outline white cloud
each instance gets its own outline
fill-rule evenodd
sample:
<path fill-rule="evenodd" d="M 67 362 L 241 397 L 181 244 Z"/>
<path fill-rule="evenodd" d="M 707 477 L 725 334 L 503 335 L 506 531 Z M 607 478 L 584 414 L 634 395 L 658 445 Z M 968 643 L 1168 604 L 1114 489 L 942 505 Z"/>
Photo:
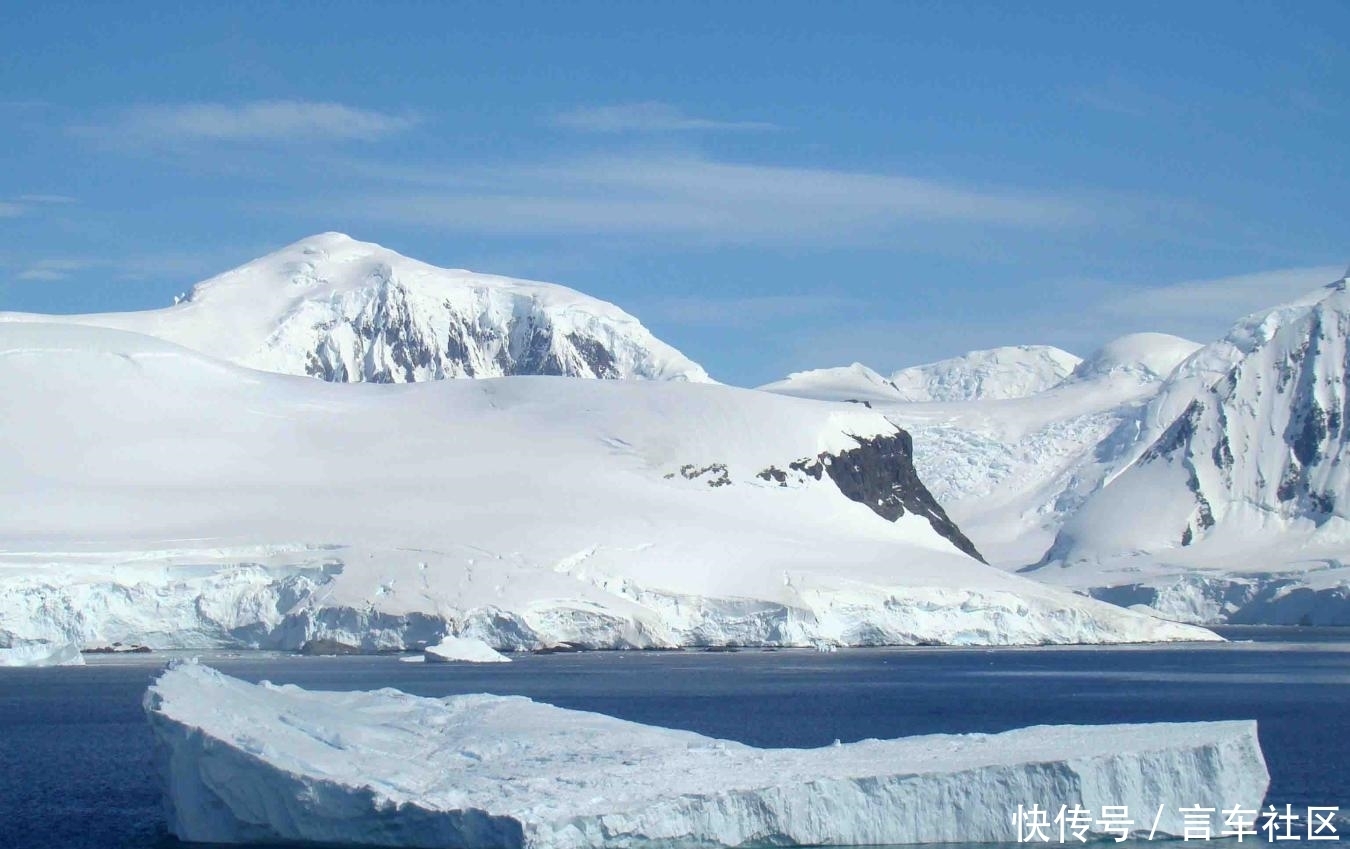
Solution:
<path fill-rule="evenodd" d="M 415 118 L 349 106 L 337 103 L 288 100 L 268 100 L 236 104 L 208 103 L 145 105 L 128 109 L 111 123 L 100 127 L 82 128 L 84 132 L 99 136 L 140 142 L 175 141 L 269 142 L 357 140 L 368 141 L 402 132 L 417 123 Z"/>
<path fill-rule="evenodd" d="M 576 131 L 599 133 L 650 133 L 704 131 L 761 131 L 778 129 L 776 125 L 768 122 L 719 120 L 693 116 L 672 105 L 658 102 L 635 103 L 601 106 L 582 107 L 558 113 L 551 121 L 557 126 Z"/>
<path fill-rule="evenodd" d="M 467 232 L 544 235 L 586 234 L 670 236 L 721 244 L 883 244 L 901 235 L 915 240 L 922 227 L 964 225 L 1040 229 L 1072 227 L 1093 218 L 1090 206 L 1068 198 L 1009 189 L 968 187 L 953 182 L 886 174 L 727 162 L 692 156 L 587 157 L 563 163 L 440 174 L 366 171 L 366 176 L 385 183 L 391 179 L 406 183 L 408 190 L 321 200 L 326 213 Z"/>
<path fill-rule="evenodd" d="M 25 210 L 23 205 L 18 203 L 4 201 L 0 201 L 0 218 L 15 218 L 23 215 Z"/>

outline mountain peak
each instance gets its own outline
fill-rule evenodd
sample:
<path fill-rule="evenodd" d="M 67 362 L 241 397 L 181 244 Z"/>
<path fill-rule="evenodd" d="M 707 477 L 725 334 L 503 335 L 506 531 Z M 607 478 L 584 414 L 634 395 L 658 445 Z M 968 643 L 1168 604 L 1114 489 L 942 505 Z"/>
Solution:
<path fill-rule="evenodd" d="M 1055 386 L 1066 378 L 1081 361 L 1077 356 L 1056 347 L 1040 345 L 1019 345 L 972 351 L 960 356 L 899 370 L 890 378 L 906 401 L 964 401 L 1012 399 L 1030 396 Z"/>
<path fill-rule="evenodd" d="M 436 267 L 336 231 L 310 236 L 196 285 L 187 299 L 158 311 L 65 317 L 63 321 L 123 329 L 158 337 L 215 357 L 266 371 L 312 376 L 335 382 L 415 382 L 445 378 L 550 375 L 593 378 L 710 381 L 703 368 L 655 337 L 638 320 L 615 305 L 559 285 Z"/>
<path fill-rule="evenodd" d="M 1124 335 L 1108 342 L 1077 366 L 1074 371 L 1074 378 L 1082 379 L 1123 372 L 1135 374 L 1149 380 L 1161 380 L 1169 376 L 1180 363 L 1204 346 L 1198 343 L 1167 333 L 1143 332 Z"/>

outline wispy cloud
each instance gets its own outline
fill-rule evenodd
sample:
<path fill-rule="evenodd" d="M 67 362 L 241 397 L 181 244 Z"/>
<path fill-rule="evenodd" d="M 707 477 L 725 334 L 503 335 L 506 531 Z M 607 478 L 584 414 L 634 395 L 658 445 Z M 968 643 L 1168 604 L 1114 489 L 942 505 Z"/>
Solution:
<path fill-rule="evenodd" d="M 705 131 L 762 131 L 779 129 L 775 124 L 758 121 L 710 119 L 691 115 L 673 105 L 659 102 L 639 102 L 624 104 L 581 107 L 558 113 L 551 118 L 554 125 L 571 130 L 595 133 L 655 133 Z"/>
<path fill-rule="evenodd" d="M 76 199 L 65 195 L 45 194 L 26 194 L 8 199 L 0 199 L 0 218 L 17 218 L 28 214 L 34 207 L 75 203 Z"/>
<path fill-rule="evenodd" d="M 65 258 L 41 259 L 29 264 L 17 273 L 17 279 L 27 281 L 59 281 L 67 279 L 76 273 L 92 267 L 95 263 L 89 260 Z"/>
<path fill-rule="evenodd" d="M 478 233 L 545 235 L 588 234 L 669 236 L 723 244 L 877 244 L 924 225 L 967 225 L 1037 229 L 1073 227 L 1093 218 L 1092 205 L 1066 197 L 1009 189 L 966 186 L 951 182 L 897 175 L 719 161 L 692 156 L 593 157 L 558 163 L 439 174 L 395 171 L 381 175 L 369 171 L 366 176 L 387 186 L 391 180 L 405 184 L 402 191 L 385 190 L 322 201 L 327 212 L 389 222 Z"/>
<path fill-rule="evenodd" d="M 235 104 L 201 103 L 142 105 L 125 110 L 107 123 L 79 128 L 79 132 L 101 138 L 139 142 L 287 142 L 370 141 L 403 132 L 418 123 L 415 117 L 359 108 L 338 103 L 289 100 L 267 100 Z"/>
<path fill-rule="evenodd" d="M 77 199 L 70 196 L 58 194 L 26 194 L 18 196 L 17 201 L 21 203 L 36 204 L 51 204 L 60 205 L 76 203 Z"/>

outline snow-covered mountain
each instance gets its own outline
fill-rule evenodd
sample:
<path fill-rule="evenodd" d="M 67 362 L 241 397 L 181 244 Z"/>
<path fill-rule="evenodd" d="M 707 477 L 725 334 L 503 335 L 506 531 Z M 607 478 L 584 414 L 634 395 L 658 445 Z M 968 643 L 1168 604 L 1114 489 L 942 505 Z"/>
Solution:
<path fill-rule="evenodd" d="M 1055 347 L 1021 345 L 970 352 L 962 356 L 898 370 L 889 378 L 896 387 L 902 400 L 915 401 L 951 402 L 1007 399 L 1028 397 L 1057 385 L 1080 364 L 1079 357 Z"/>
<path fill-rule="evenodd" d="M 902 369 L 886 377 L 858 362 L 846 367 L 818 369 L 793 373 L 783 380 L 759 388 L 781 394 L 820 399 L 893 402 L 952 402 L 1022 398 L 1038 393 L 1058 384 L 1071 374 L 1081 361 L 1074 355 L 1052 346 L 1015 346 L 968 352 L 962 356 Z"/>
<path fill-rule="evenodd" d="M 1039 560 L 1063 522 L 1114 471 L 1129 460 L 1150 408 L 1168 373 L 1199 346 L 1187 340 L 1162 334 L 1134 334 L 1112 341 L 1084 360 L 1053 348 L 1030 346 L 969 354 L 969 370 L 953 361 L 937 372 L 953 378 L 945 386 L 978 387 L 968 399 L 938 403 L 918 403 L 907 400 L 875 373 L 861 366 L 801 373 L 762 388 L 776 393 L 835 400 L 863 400 L 914 435 L 916 468 L 935 496 L 993 564 L 1014 568 Z"/>
<path fill-rule="evenodd" d="M 678 351 L 655 338 L 638 320 L 615 306 L 561 286 L 438 268 L 338 233 L 326 233 L 308 238 L 197 285 L 184 301 L 157 311 L 64 317 L 60 320 L 145 333 L 241 365 L 268 371 L 318 377 L 328 381 L 399 383 L 462 377 L 483 378 L 510 375 L 565 375 L 577 377 L 709 381 L 706 371 Z M 0 314 L 0 320 L 47 320 L 42 316 Z"/>
<path fill-rule="evenodd" d="M 1178 618 L 1350 624 L 1350 399 L 1350 282 L 1342 280 L 1301 300 L 1243 319 L 1228 336 L 1192 357 L 1157 401 L 1156 410 L 1176 413 L 1136 459 L 1082 506 L 1061 531 L 1036 575 L 1085 587 L 1113 600 L 1151 604 Z"/>
<path fill-rule="evenodd" d="M 340 385 L 247 369 L 144 335 L 80 325 L 0 321 L 0 419 L 6 423 L 0 494 L 0 643 L 228 645 L 294 648 L 315 640 L 385 648 L 434 644 L 449 633 L 482 639 L 499 648 L 531 648 L 565 641 L 593 647 L 703 644 L 1036 643 L 1206 638 L 1207 632 L 1158 620 L 986 566 L 914 474 L 908 436 L 874 410 L 686 381 L 587 381 L 523 377 L 399 385 Z"/>

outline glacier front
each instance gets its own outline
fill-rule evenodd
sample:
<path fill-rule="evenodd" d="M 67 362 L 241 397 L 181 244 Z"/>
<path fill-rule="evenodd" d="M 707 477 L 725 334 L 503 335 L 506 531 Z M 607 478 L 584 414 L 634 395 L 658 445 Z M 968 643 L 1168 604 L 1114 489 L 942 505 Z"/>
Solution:
<path fill-rule="evenodd" d="M 1181 806 L 1258 808 L 1269 783 L 1254 721 L 1102 726 L 1038 726 L 999 734 L 939 735 L 841 744 L 815 749 L 767 749 L 550 706 L 523 698 L 480 694 L 431 699 L 387 689 L 371 692 L 311 692 L 290 685 L 250 684 L 196 663 L 178 663 L 162 674 L 146 693 L 145 708 L 157 740 L 170 831 L 182 840 L 233 844 L 288 841 L 323 844 L 434 847 L 604 847 L 897 844 L 1013 841 L 1017 806 L 1081 805 L 1092 812 L 1114 804 L 1151 814 L 1163 805 L 1157 834 L 1183 834 Z"/>

